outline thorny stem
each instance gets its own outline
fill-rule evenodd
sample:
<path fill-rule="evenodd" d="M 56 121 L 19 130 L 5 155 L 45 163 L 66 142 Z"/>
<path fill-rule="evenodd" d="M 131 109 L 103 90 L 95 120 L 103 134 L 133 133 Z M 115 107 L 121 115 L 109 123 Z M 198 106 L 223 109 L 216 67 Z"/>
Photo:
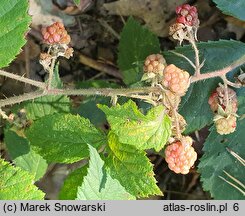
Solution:
<path fill-rule="evenodd" d="M 235 88 L 239 88 L 243 86 L 239 83 L 235 83 L 231 82 L 227 79 L 225 75 L 221 78 L 225 81 L 224 82 L 228 83 L 226 84 Z"/>
<path fill-rule="evenodd" d="M 160 93 L 162 89 L 158 87 L 149 87 L 122 89 L 112 89 L 108 88 L 96 89 L 90 88 L 92 89 L 52 89 L 52 81 L 56 58 L 53 57 L 49 71 L 48 87 L 45 83 L 26 78 L 21 76 L 4 71 L 0 70 L 0 75 L 10 78 L 38 87 L 40 89 L 37 91 L 18 96 L 11 97 L 6 99 L 0 100 L 0 108 L 18 103 L 29 100 L 31 100 L 47 95 L 96 95 L 112 97 L 119 96 L 123 96 L 127 97 L 136 98 L 148 101 L 154 105 L 156 103 L 151 98 L 149 94 Z M 228 81 L 225 76 L 228 72 L 240 66 L 245 63 L 245 55 L 243 56 L 232 64 L 228 66 L 223 69 L 207 73 L 201 74 L 200 73 L 199 51 L 198 50 L 194 39 L 192 35 L 190 41 L 192 45 L 195 52 L 196 60 L 196 71 L 195 75 L 191 77 L 191 83 L 215 77 L 222 77 L 225 83 L 229 85 L 236 85 Z M 177 135 L 180 138 L 180 133 L 179 124 L 177 116 L 177 108 L 173 106 Z M 4 116 L 2 111 L 0 111 L 0 115 Z M 188 61 L 190 59 L 185 59 Z"/>
<path fill-rule="evenodd" d="M 204 73 L 197 75 L 195 75 L 191 77 L 191 83 L 193 83 L 199 81 L 216 77 L 223 77 L 221 76 L 225 75 L 232 70 L 244 64 L 245 62 L 245 55 L 241 57 L 241 58 L 234 62 L 230 65 L 220 70 L 212 71 L 213 72 Z"/>
<path fill-rule="evenodd" d="M 9 118 L 1 108 L 0 110 L 0 114 L 3 118 L 4 119 L 8 119 Z"/>
<path fill-rule="evenodd" d="M 17 75 L 12 73 L 1 70 L 0 71 L 0 75 L 16 80 L 22 82 L 35 86 L 39 88 L 44 89 L 45 87 L 45 83 L 37 81 L 27 78 L 26 78 L 22 76 Z"/>
<path fill-rule="evenodd" d="M 175 120 L 175 124 L 176 128 L 177 138 L 180 139 L 181 138 L 181 134 L 180 129 L 178 118 L 176 108 L 174 108 L 173 111 Z"/>
<path fill-rule="evenodd" d="M 22 102 L 35 99 L 42 96 L 46 95 L 44 91 L 42 90 L 38 90 L 30 93 L 26 93 L 22 95 L 18 96 L 15 96 L 8 98 L 0 100 L 0 108 L 10 105 L 16 104 Z"/>
<path fill-rule="evenodd" d="M 95 89 L 97 88 L 85 89 L 52 89 L 38 90 L 34 92 L 28 93 L 18 96 L 14 96 L 6 99 L 0 100 L 0 108 L 22 102 L 35 99 L 43 96 L 54 95 L 84 95 L 88 96 L 93 95 L 104 96 L 109 97 L 122 96 L 141 99 L 143 100 L 147 100 L 149 99 L 146 94 L 149 93 L 154 92 L 156 93 L 161 91 L 159 87 L 143 87 L 141 88 L 128 88 L 130 89 L 125 88 L 117 89 L 107 88 L 103 88 Z"/>
<path fill-rule="evenodd" d="M 195 72 L 194 76 L 199 76 L 200 74 L 200 68 L 201 70 L 199 56 L 199 51 L 196 44 L 195 39 L 191 33 L 189 33 L 189 37 L 187 37 L 189 42 L 190 42 L 193 48 L 195 55 Z"/>

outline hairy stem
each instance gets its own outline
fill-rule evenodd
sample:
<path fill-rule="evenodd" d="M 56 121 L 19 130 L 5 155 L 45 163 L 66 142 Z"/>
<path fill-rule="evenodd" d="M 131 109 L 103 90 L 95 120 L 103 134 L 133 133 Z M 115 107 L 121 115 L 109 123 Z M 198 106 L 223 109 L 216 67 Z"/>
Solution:
<path fill-rule="evenodd" d="M 234 62 L 230 65 L 220 70 L 218 70 L 210 72 L 197 75 L 192 76 L 191 79 L 191 83 L 199 81 L 216 77 L 223 77 L 221 76 L 225 75 L 232 70 L 244 64 L 245 62 L 245 55 L 241 57 L 241 58 Z"/>
<path fill-rule="evenodd" d="M 42 89 L 46 88 L 45 87 L 45 83 L 37 81 L 27 78 L 26 78 L 22 76 L 17 75 L 12 73 L 1 70 L 0 71 L 0 75 L 13 79 L 18 81 L 32 85 Z"/>
<path fill-rule="evenodd" d="M 12 105 L 26 101 L 35 99 L 42 96 L 46 95 L 46 94 L 43 90 L 39 90 L 34 92 L 24 94 L 19 96 L 15 96 L 1 100 L 0 101 L 0 108 L 10 105 Z"/>
<path fill-rule="evenodd" d="M 165 94 L 168 100 L 173 112 L 174 117 L 174 121 L 176 130 L 176 136 L 179 140 L 181 138 L 180 125 L 178 117 L 178 113 L 177 109 L 178 111 L 178 106 L 174 106 L 171 100 L 167 94 Z"/>
<path fill-rule="evenodd" d="M 201 70 L 199 55 L 199 51 L 196 44 L 195 39 L 192 34 L 189 34 L 188 40 L 191 44 L 195 54 L 195 76 L 199 76 L 200 74 L 200 68 Z"/>
<path fill-rule="evenodd" d="M 102 88 L 98 89 L 94 88 L 88 89 L 55 89 L 39 90 L 34 92 L 28 93 L 18 96 L 14 96 L 6 99 L 0 100 L 0 108 L 22 102 L 35 99 L 43 96 L 52 95 L 83 95 L 87 96 L 94 95 L 112 97 L 118 96 L 122 96 L 141 99 L 144 100 L 148 100 L 147 94 L 151 92 L 159 93 L 161 91 L 159 87 L 143 87 L 141 88 L 128 88 L 130 89 L 124 88 L 118 89 L 106 88 Z"/>
<path fill-rule="evenodd" d="M 195 69 L 196 69 L 196 67 L 190 59 L 184 55 L 176 52 L 174 51 L 169 51 L 172 53 L 178 56 L 183 58 L 187 61 L 188 61 L 189 64 Z"/>

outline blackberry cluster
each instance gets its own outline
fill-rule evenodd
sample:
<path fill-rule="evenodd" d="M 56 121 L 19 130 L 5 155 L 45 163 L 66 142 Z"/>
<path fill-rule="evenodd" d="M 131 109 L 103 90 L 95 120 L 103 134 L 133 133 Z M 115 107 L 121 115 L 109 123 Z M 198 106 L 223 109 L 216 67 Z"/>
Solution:
<path fill-rule="evenodd" d="M 42 29 L 42 33 L 44 42 L 48 44 L 69 44 L 71 40 L 71 39 L 66 30 L 63 24 L 59 22 L 56 22 L 51 25 Z"/>
<path fill-rule="evenodd" d="M 165 159 L 168 164 L 169 169 L 175 172 L 175 173 L 188 174 L 190 169 L 194 164 L 197 158 L 197 154 L 192 146 L 192 139 L 189 137 L 183 137 L 181 141 L 176 141 L 168 145 L 165 150 Z"/>
<path fill-rule="evenodd" d="M 176 23 L 178 23 L 190 26 L 198 26 L 199 24 L 197 9 L 195 6 L 190 6 L 189 4 L 186 4 L 176 7 L 176 13 L 178 16 L 176 20 Z"/>
<path fill-rule="evenodd" d="M 165 68 L 163 74 L 163 79 L 162 83 L 163 85 L 174 93 L 179 96 L 183 96 L 186 92 L 189 86 L 190 79 L 189 81 L 190 76 L 188 72 L 181 69 L 172 64 L 171 64 L 166 67 Z"/>
<path fill-rule="evenodd" d="M 166 63 L 166 62 L 163 56 L 159 54 L 152 54 L 148 56 L 145 60 L 144 65 L 144 69 L 143 67 L 144 72 L 149 73 L 161 74 L 163 71 L 165 67 Z"/>

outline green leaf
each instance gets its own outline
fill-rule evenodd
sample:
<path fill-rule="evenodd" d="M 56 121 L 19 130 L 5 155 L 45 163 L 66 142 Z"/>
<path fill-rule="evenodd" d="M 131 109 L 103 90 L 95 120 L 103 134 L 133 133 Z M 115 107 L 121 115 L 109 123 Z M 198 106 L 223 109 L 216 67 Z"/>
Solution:
<path fill-rule="evenodd" d="M 82 0 L 73 0 L 76 5 L 79 5 L 81 1 Z"/>
<path fill-rule="evenodd" d="M 42 200 L 44 197 L 44 193 L 38 189 L 34 184 L 33 186 L 34 180 L 34 176 L 25 171 L 20 169 L 21 168 L 11 166 L 9 163 L 0 158 L 0 177 L 1 175 L 0 182 L 0 200 Z"/>
<path fill-rule="evenodd" d="M 104 113 L 97 107 L 97 104 L 103 104 L 107 105 L 111 104 L 110 99 L 111 98 L 99 96 L 87 96 L 89 97 L 84 97 L 79 107 L 75 110 L 74 109 L 74 113 L 78 114 L 90 120 L 92 124 L 93 124 L 97 127 L 104 127 L 104 124 L 106 124 L 106 117 Z M 86 81 L 77 83 L 76 87 L 79 88 L 120 88 L 118 87 L 120 86 L 115 83 L 111 83 L 107 81 L 103 80 L 89 80 L 91 81 Z M 118 99 L 121 100 L 121 98 Z"/>
<path fill-rule="evenodd" d="M 105 112 L 112 131 L 119 137 L 119 141 L 134 146 L 138 149 L 143 150 L 153 148 L 157 151 L 159 151 L 163 148 L 171 134 L 171 121 L 169 117 L 165 114 L 165 110 L 163 106 L 158 106 L 153 108 L 145 115 L 138 110 L 137 105 L 133 101 L 129 100 L 128 102 L 123 105 L 119 105 L 110 108 L 104 105 L 99 105 L 100 109 Z"/>
<path fill-rule="evenodd" d="M 236 113 L 240 116 L 245 115 L 245 96 L 244 98 L 245 94 L 245 88 L 243 88 L 245 87 L 241 88 L 237 91 L 238 105 L 238 113 Z"/>
<path fill-rule="evenodd" d="M 108 140 L 110 149 L 108 158 L 106 161 L 106 165 L 109 169 L 112 177 L 119 180 L 119 181 L 126 189 L 129 193 L 137 197 L 146 197 L 150 195 L 162 195 L 162 193 L 156 184 L 156 179 L 154 178 L 153 165 L 151 164 L 144 151 L 138 150 L 133 146 L 119 142 L 118 137 L 114 134 L 110 132 Z"/>
<path fill-rule="evenodd" d="M 245 5 L 245 1 L 243 0 L 213 0 L 217 5 L 218 8 L 224 13 L 228 15 L 234 16 L 235 17 L 241 20 L 245 21 L 245 15 L 244 11 Z"/>
<path fill-rule="evenodd" d="M 93 147 L 89 146 L 90 156 L 89 167 L 87 176 L 85 177 L 84 178 L 83 184 L 78 188 L 77 199 L 80 200 L 117 200 L 136 199 L 132 195 L 128 193 L 122 185 L 120 185 L 119 181 L 115 179 L 112 179 L 110 175 L 107 173 L 103 167 L 104 166 L 104 162 L 100 157 L 96 150 Z"/>
<path fill-rule="evenodd" d="M 122 72 L 123 76 L 123 80 L 125 84 L 129 85 L 140 81 L 143 74 L 143 64 L 145 59 L 148 55 L 160 52 L 160 46 L 158 38 L 154 35 L 147 29 L 143 27 L 136 21 L 131 17 L 130 17 L 125 25 L 121 34 L 119 46 L 118 63 L 119 67 Z"/>
<path fill-rule="evenodd" d="M 77 169 L 70 174 L 69 175 L 66 179 L 62 188 L 59 195 L 59 199 L 64 200 L 75 200 L 77 196 L 78 188 L 78 187 L 82 185 L 84 177 L 88 174 L 87 173 L 88 165 L 82 167 Z"/>
<path fill-rule="evenodd" d="M 87 145 L 87 143 L 97 148 L 106 143 L 106 139 L 105 135 L 96 129 L 88 120 L 77 115 L 65 114 L 56 114 L 43 117 L 33 123 L 26 133 L 27 138 L 30 142 L 32 148 L 49 162 L 72 163 L 80 160 L 84 158 L 89 156 Z"/>
<path fill-rule="evenodd" d="M 0 36 L 1 40 L 0 41 L 0 68 L 6 67 L 15 57 L 21 50 L 21 48 L 26 42 L 24 36 L 28 29 L 31 19 L 27 12 L 28 8 L 28 0 L 1 0 L 0 15 L 0 30 L 1 28 Z"/>
<path fill-rule="evenodd" d="M 218 80 L 216 79 L 217 80 L 213 80 L 201 81 L 196 83 L 192 85 L 191 86 L 188 93 L 185 97 L 182 98 L 181 105 L 179 110 L 181 115 L 183 115 L 187 122 L 187 126 L 185 132 L 183 133 L 188 134 L 196 130 L 198 130 L 212 123 L 213 119 L 213 112 L 212 112 L 208 103 L 208 99 L 212 92 L 218 85 Z"/>
<path fill-rule="evenodd" d="M 212 123 L 212 119 L 213 115 L 211 110 L 208 104 L 208 99 L 211 93 L 216 87 L 218 82 L 221 82 L 221 79 L 211 79 L 195 83 L 191 85 L 186 96 L 182 98 L 180 109 L 180 113 L 184 116 L 187 122 L 187 127 L 185 133 L 190 133 L 196 130 L 198 130 Z M 237 41 L 233 41 L 219 40 L 221 41 L 209 42 L 204 42 L 198 43 L 198 47 L 200 54 L 200 61 L 206 60 L 204 66 L 201 70 L 202 73 L 222 69 L 236 61 L 245 55 L 245 44 L 241 42 Z M 174 64 L 179 67 L 193 74 L 193 69 L 190 65 L 184 58 L 177 56 L 169 51 L 165 51 L 164 56 L 168 64 Z M 179 47 L 173 51 L 183 54 L 194 62 L 194 58 L 195 58 L 193 49 L 189 46 Z"/>
<path fill-rule="evenodd" d="M 26 110 L 27 116 L 28 118 L 32 120 L 36 120 L 47 115 L 50 115 L 56 113 L 69 113 L 70 111 L 70 99 L 66 96 L 58 95 L 51 95 L 49 96 L 44 96 L 36 99 L 32 101 L 28 101 L 24 103 L 20 106 L 22 107 Z M 56 64 L 52 81 L 52 87 L 55 88 L 62 88 L 63 84 L 59 76 L 58 64 Z"/>
<path fill-rule="evenodd" d="M 53 76 L 51 84 L 52 88 L 62 88 L 63 86 L 63 84 L 60 78 L 59 73 L 59 63 L 57 63 L 54 68 Z"/>
<path fill-rule="evenodd" d="M 204 154 L 198 167 L 201 174 L 201 180 L 203 183 L 203 188 L 208 191 L 210 191 L 212 197 L 216 199 L 244 199 L 244 195 L 235 188 L 229 184 L 219 177 L 220 176 L 238 186 L 245 191 L 245 190 L 225 174 L 223 171 L 225 171 L 231 175 L 244 184 L 245 174 L 245 169 L 243 165 L 234 157 L 229 153 L 228 148 L 237 154 L 244 159 L 245 157 L 245 144 L 244 146 L 245 134 L 244 132 L 245 128 L 245 123 L 244 119 L 238 122 L 237 128 L 235 132 L 229 135 L 223 136 L 217 134 L 215 127 L 212 127 L 211 132 L 204 144 Z"/>
<path fill-rule="evenodd" d="M 24 102 L 19 105 L 17 105 L 12 108 L 12 112 L 18 115 L 19 110 L 23 109 L 25 110 L 27 119 L 34 121 L 45 116 L 57 113 L 70 113 L 71 111 L 71 106 L 70 108 L 71 103 L 69 97 L 60 95 L 48 95 L 50 96 L 46 96 L 40 97 L 34 100 Z M 63 84 L 59 76 L 58 69 L 58 64 L 57 64 L 54 71 L 54 77 L 52 81 L 52 86 L 56 88 L 60 88 L 64 85 Z"/>
<path fill-rule="evenodd" d="M 35 120 L 39 119 L 45 116 L 57 113 L 69 113 L 70 111 L 70 101 L 68 97 L 66 96 L 59 96 L 51 95 L 49 96 L 44 96 L 36 99 L 32 101 L 30 101 L 23 103 L 24 108 L 26 111 L 28 119 Z"/>
<path fill-rule="evenodd" d="M 41 156 L 37 154 L 31 149 L 30 148 L 28 140 L 23 137 L 21 137 L 15 132 L 11 130 L 6 130 L 4 134 L 5 135 L 5 139 L 4 140 L 11 158 L 14 162 L 15 165 L 19 167 L 33 175 L 35 181 L 39 180 L 45 173 L 48 166 L 46 162 Z"/>

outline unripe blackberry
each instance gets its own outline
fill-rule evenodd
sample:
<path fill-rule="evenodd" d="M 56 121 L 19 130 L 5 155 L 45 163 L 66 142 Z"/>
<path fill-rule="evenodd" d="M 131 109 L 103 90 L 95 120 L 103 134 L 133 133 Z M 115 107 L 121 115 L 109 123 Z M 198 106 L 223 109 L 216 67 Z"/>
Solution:
<path fill-rule="evenodd" d="M 225 118 L 226 117 L 221 117 L 217 120 L 215 122 L 216 128 L 218 133 L 222 135 L 224 135 L 229 134 L 234 132 L 236 128 L 236 120 L 237 120 L 235 116 L 233 115 L 231 115 L 229 116 Z"/>
<path fill-rule="evenodd" d="M 65 29 L 63 24 L 59 22 L 56 22 L 51 25 L 42 29 L 42 33 L 44 42 L 48 44 L 68 44 L 70 43 L 71 39 L 66 30 Z"/>
<path fill-rule="evenodd" d="M 145 60 L 144 65 L 144 72 L 149 73 L 162 74 L 163 71 L 166 65 L 166 62 L 163 56 L 159 54 L 153 54 L 149 55 Z"/>
<path fill-rule="evenodd" d="M 190 83 L 190 76 L 188 72 L 181 69 L 172 64 L 171 64 L 166 67 L 165 68 L 163 74 L 163 79 L 162 83 L 163 85 L 174 93 L 180 96 L 181 96 L 185 95 Z"/>
<path fill-rule="evenodd" d="M 195 6 L 191 6 L 188 4 L 183 4 L 185 5 L 178 6 L 176 9 L 176 13 L 178 16 L 176 20 L 176 23 L 179 23 L 190 26 L 195 26 L 196 28 L 199 24 L 197 9 Z"/>
<path fill-rule="evenodd" d="M 180 141 L 176 141 L 167 146 L 165 150 L 165 159 L 168 164 L 169 169 L 177 173 L 185 174 L 189 173 L 190 168 L 193 166 L 197 158 L 197 154 L 192 146 L 192 139 L 189 137 L 183 137 Z"/>
<path fill-rule="evenodd" d="M 238 108 L 238 103 L 237 99 L 236 92 L 230 88 L 228 88 L 228 101 L 229 99 L 228 103 L 227 100 L 225 96 L 225 88 L 223 87 L 218 87 L 211 95 L 209 98 L 208 102 L 212 111 L 217 113 L 219 105 L 223 108 L 224 111 L 227 111 L 231 113 L 236 113 Z M 230 105 L 230 110 L 226 110 L 227 107 L 226 106 L 227 104 Z"/>

